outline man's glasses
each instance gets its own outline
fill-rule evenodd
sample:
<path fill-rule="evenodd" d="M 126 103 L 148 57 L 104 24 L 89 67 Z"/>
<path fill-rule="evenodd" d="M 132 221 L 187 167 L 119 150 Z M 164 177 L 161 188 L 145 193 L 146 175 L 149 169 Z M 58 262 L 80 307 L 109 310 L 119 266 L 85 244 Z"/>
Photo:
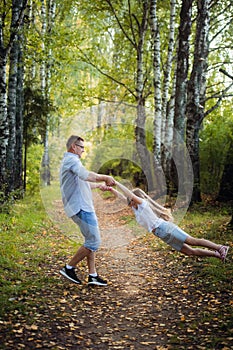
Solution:
<path fill-rule="evenodd" d="M 77 146 L 81 148 L 82 149 L 84 149 L 84 146 L 78 144 L 74 144 Z"/>

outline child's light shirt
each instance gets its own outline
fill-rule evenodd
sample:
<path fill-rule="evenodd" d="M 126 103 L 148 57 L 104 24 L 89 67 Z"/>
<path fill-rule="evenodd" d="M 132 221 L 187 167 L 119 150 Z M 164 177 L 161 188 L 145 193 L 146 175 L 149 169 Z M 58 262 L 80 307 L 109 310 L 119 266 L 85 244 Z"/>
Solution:
<path fill-rule="evenodd" d="M 153 211 L 146 200 L 142 200 L 144 201 L 142 203 L 138 205 L 138 209 L 137 209 L 133 207 L 132 208 L 134 212 L 136 220 L 138 223 L 140 225 L 150 232 L 151 232 L 161 224 L 164 220 L 158 217 Z"/>

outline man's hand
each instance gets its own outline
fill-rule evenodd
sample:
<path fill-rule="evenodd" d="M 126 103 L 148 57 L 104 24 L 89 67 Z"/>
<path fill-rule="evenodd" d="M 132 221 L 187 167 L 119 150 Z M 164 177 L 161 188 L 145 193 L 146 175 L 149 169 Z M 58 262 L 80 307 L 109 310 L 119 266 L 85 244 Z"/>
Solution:
<path fill-rule="evenodd" d="M 106 175 L 106 177 L 105 182 L 107 186 L 111 186 L 115 185 L 115 181 L 113 177 Z"/>
<path fill-rule="evenodd" d="M 117 183 L 116 182 L 113 177 L 108 175 L 100 174 L 93 172 L 90 171 L 88 177 L 87 176 L 86 181 L 93 182 L 102 182 L 104 181 L 107 186 L 113 186 Z"/>

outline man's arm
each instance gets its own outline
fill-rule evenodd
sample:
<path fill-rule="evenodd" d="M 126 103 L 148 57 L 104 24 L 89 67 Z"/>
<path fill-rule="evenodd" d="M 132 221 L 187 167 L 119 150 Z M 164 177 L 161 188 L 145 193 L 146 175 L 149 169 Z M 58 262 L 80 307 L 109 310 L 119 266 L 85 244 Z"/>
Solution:
<path fill-rule="evenodd" d="M 115 185 L 115 181 L 113 177 L 107 175 L 95 173 L 96 172 L 89 172 L 88 177 L 87 176 L 86 181 L 93 182 L 100 182 L 104 181 L 107 186 L 111 186 Z"/>

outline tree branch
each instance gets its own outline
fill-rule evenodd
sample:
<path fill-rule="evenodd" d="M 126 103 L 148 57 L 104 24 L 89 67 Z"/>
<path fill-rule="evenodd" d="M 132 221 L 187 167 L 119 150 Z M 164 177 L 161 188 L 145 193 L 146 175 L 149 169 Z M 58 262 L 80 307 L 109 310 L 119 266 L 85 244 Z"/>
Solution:
<path fill-rule="evenodd" d="M 88 56 L 83 52 L 81 48 L 78 47 L 78 49 L 81 53 L 83 56 L 83 61 L 90 65 L 94 68 L 101 74 L 109 79 L 123 87 L 132 95 L 136 98 L 136 96 L 134 92 L 127 86 L 123 83 L 112 76 L 105 72 L 90 60 Z"/>
<path fill-rule="evenodd" d="M 218 100 L 214 106 L 213 106 L 208 110 L 204 113 L 204 117 L 203 118 L 210 114 L 213 111 L 218 108 L 220 104 L 224 97 L 225 99 L 226 95 L 225 93 L 233 86 L 233 81 L 232 82 L 226 89 L 225 89 L 221 92 L 218 98 Z M 216 95 L 214 95 L 210 97 L 207 99 L 215 98 L 218 96 Z M 232 80 L 233 80 L 233 79 L 233 77 L 230 76 Z M 228 74 L 226 71 L 227 75 L 228 77 Z"/>
<path fill-rule="evenodd" d="M 130 43 L 136 48 L 137 47 L 136 42 L 133 42 L 133 41 L 128 35 L 122 25 L 120 21 L 112 4 L 111 0 L 105 0 L 110 7 L 111 10 L 121 30 Z"/>
<path fill-rule="evenodd" d="M 222 22 L 222 20 L 223 20 L 221 15 L 225 13 L 228 13 L 228 9 L 232 7 L 231 2 L 230 4 L 223 8 L 222 11 L 218 12 L 217 13 L 215 17 L 214 13 L 212 17 L 211 15 L 210 23 L 212 23 L 216 24 L 215 20 L 218 18 L 219 20 L 218 19 L 217 23 Z M 218 5 L 219 0 L 216 0 L 214 3 L 210 4 L 209 9 L 211 10 L 212 8 L 214 12 L 214 8 L 217 4 Z M 210 29 L 212 29 L 211 27 Z"/>
<path fill-rule="evenodd" d="M 227 22 L 226 22 L 224 26 L 213 36 L 209 42 L 211 43 L 212 42 L 217 38 L 217 36 L 223 32 L 225 28 L 226 28 L 232 23 L 233 19 L 232 18 Z"/>
<path fill-rule="evenodd" d="M 225 75 L 233 80 L 233 76 L 231 75 L 225 70 L 221 68 L 218 70 Z"/>
<path fill-rule="evenodd" d="M 128 0 L 128 7 L 130 22 L 131 33 L 132 33 L 134 44 L 136 48 L 136 39 L 133 28 L 132 16 L 131 11 L 130 0 Z"/>

